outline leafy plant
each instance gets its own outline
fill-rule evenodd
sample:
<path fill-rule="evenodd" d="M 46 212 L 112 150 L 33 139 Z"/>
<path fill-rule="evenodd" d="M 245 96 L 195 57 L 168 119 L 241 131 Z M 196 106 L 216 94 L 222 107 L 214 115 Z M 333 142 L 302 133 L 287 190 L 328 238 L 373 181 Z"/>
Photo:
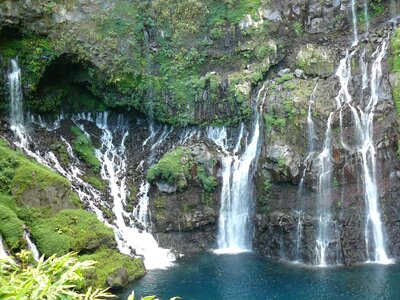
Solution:
<path fill-rule="evenodd" d="M 19 263 L 12 258 L 0 259 L 0 299 L 37 300 L 91 300 L 112 298 L 116 297 L 106 291 L 90 287 L 83 293 L 77 290 L 79 286 L 84 280 L 83 271 L 92 269 L 95 263 L 94 261 L 87 261 L 79 262 L 76 257 L 76 253 L 70 253 L 60 257 L 52 256 L 45 260 L 42 256 L 38 262 L 31 265 L 31 253 L 24 250 L 17 254 Z"/>

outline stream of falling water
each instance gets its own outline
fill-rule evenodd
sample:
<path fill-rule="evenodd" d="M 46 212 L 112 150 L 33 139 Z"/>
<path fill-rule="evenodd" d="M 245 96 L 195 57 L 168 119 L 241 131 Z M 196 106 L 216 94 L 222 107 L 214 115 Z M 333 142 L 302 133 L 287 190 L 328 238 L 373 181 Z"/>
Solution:
<path fill-rule="evenodd" d="M 317 137 L 316 134 L 314 122 L 312 118 L 312 109 L 315 104 L 315 95 L 318 88 L 318 77 L 312 92 L 310 96 L 308 109 L 307 120 L 308 153 L 303 163 L 304 167 L 301 179 L 299 184 L 299 188 L 297 193 L 297 197 L 299 205 L 299 209 L 296 211 L 297 217 L 296 237 L 296 241 L 295 262 L 298 263 L 302 261 L 301 254 L 302 241 L 303 233 L 303 226 L 304 214 L 303 199 L 305 190 L 304 181 L 307 169 L 307 165 L 312 157 L 314 153 L 315 149 L 315 141 Z"/>
<path fill-rule="evenodd" d="M 123 122 L 119 121 L 113 132 L 109 127 L 108 112 L 97 114 L 94 119 L 91 114 L 75 114 L 71 119 L 85 134 L 89 136 L 84 127 L 79 121 L 83 120 L 96 123 L 97 127 L 102 130 L 101 145 L 100 149 L 96 149 L 96 154 L 101 163 L 101 175 L 109 184 L 110 193 L 113 199 L 112 209 L 115 216 L 115 223 L 109 224 L 104 218 L 100 207 L 109 207 L 109 204 L 103 201 L 99 192 L 83 180 L 84 173 L 79 167 L 79 160 L 75 157 L 71 145 L 61 136 L 71 160 L 71 165 L 63 167 L 53 153 L 49 151 L 42 155 L 39 151 L 35 152 L 31 151 L 29 145 L 34 143 L 31 139 L 24 125 L 24 118 L 21 87 L 21 72 L 16 60 L 11 60 L 11 71 L 8 76 L 10 90 L 11 110 L 10 118 L 11 128 L 15 136 L 14 143 L 37 161 L 54 169 L 69 180 L 82 201 L 86 203 L 102 222 L 114 229 L 119 250 L 123 253 L 130 255 L 143 255 L 145 264 L 147 269 L 164 268 L 171 265 L 175 257 L 169 250 L 160 248 L 146 225 L 144 230 L 137 227 L 130 213 L 124 211 L 123 207 L 127 198 L 125 141 L 129 133 Z M 141 189 L 139 202 L 142 206 L 141 211 L 147 211 L 147 206 L 143 206 L 142 199 L 146 199 L 149 186 L 147 185 Z M 27 232 L 25 238 L 36 259 L 39 255 L 37 249 Z M 39 124 L 46 129 L 55 129 L 63 117 L 59 117 L 52 126 L 47 126 L 39 117 Z M 149 139 L 144 142 L 151 142 L 154 149 L 153 141 L 155 134 L 152 126 Z M 114 135 L 121 135 L 121 143 L 115 146 Z M 138 216 L 140 222 L 146 218 Z M 129 224 L 125 224 L 125 220 L 129 220 Z M 148 216 L 143 212 L 141 216 Z"/>
<path fill-rule="evenodd" d="M 376 151 L 373 138 L 373 131 L 374 111 L 379 99 L 379 90 L 382 79 L 382 62 L 387 50 L 390 34 L 386 37 L 371 56 L 373 62 L 369 75 L 365 47 L 360 56 L 360 62 L 362 73 L 362 93 L 363 99 L 356 105 L 349 90 L 349 84 L 352 79 L 352 59 L 357 51 L 358 39 L 354 2 L 353 0 L 352 5 L 354 32 L 353 51 L 347 50 L 346 55 L 340 62 L 336 75 L 339 79 L 340 89 L 336 99 L 337 108 L 339 112 L 340 134 L 340 141 L 344 149 L 353 153 L 357 153 L 362 161 L 362 177 L 366 210 L 365 238 L 368 261 L 384 264 L 392 263 L 387 254 L 383 227 L 380 214 L 378 190 L 376 175 Z M 318 195 L 318 208 L 319 227 L 316 244 L 316 261 L 318 265 L 323 266 L 327 265 L 327 250 L 333 233 L 329 225 L 332 221 L 330 212 L 331 198 L 330 192 L 332 183 L 332 165 L 330 161 L 332 156 L 331 149 L 332 145 L 331 126 L 333 111 L 329 116 L 325 138 L 324 148 L 318 158 L 319 166 Z M 355 136 L 349 144 L 344 139 L 343 112 L 344 108 L 349 108 L 352 116 Z M 370 92 L 369 99 L 364 99 L 365 92 L 369 86 Z M 373 247 L 373 253 L 369 252 L 369 247 Z M 373 245 L 370 245 L 371 234 Z M 366 7 L 365 13 L 367 17 L 368 12 Z M 369 30 L 367 21 L 367 31 Z"/>
<path fill-rule="evenodd" d="M 5 249 L 2 240 L 3 242 L 2 237 L 0 234 L 0 259 L 7 259 L 8 257 L 8 255 Z"/>
<path fill-rule="evenodd" d="M 243 124 L 241 126 L 237 141 L 232 152 L 228 151 L 227 133 L 225 128 L 209 128 L 208 138 L 214 141 L 215 144 L 221 147 L 223 156 L 222 161 L 222 180 L 221 203 L 217 241 L 218 245 L 217 253 L 226 253 L 233 254 L 252 250 L 251 235 L 252 222 L 251 222 L 254 198 L 254 186 L 252 180 L 252 176 L 254 171 L 253 162 L 257 159 L 260 134 L 260 115 L 262 111 L 262 107 L 266 96 L 264 85 L 259 91 L 257 97 L 255 117 L 252 130 L 252 135 L 241 157 L 237 153 L 240 149 L 240 145 L 243 134 Z"/>
<path fill-rule="evenodd" d="M 29 231 L 25 230 L 24 235 L 24 239 L 26 240 L 28 249 L 31 251 L 33 257 L 36 262 L 40 260 L 39 259 L 40 255 L 38 250 L 36 246 L 32 241 L 30 237 Z"/>

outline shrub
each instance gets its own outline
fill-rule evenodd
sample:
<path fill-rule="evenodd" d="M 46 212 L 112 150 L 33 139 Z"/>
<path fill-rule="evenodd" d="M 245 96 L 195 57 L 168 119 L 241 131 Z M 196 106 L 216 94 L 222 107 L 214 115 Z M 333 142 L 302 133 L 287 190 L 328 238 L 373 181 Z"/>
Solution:
<path fill-rule="evenodd" d="M 61 257 L 52 256 L 44 261 L 42 257 L 39 262 L 31 266 L 31 255 L 29 251 L 23 251 L 18 254 L 19 263 L 10 258 L 4 260 L 0 260 L 0 299 L 19 299 L 44 300 L 48 299 L 57 300 L 65 299 L 78 300 L 92 300 L 110 298 L 113 296 L 104 290 L 94 289 L 90 287 L 81 294 L 76 288 L 84 282 L 83 272 L 92 269 L 95 262 L 91 261 L 78 261 L 75 254 L 71 253 Z"/>
<path fill-rule="evenodd" d="M 24 245 L 23 238 L 24 232 L 23 223 L 17 216 L 14 211 L 13 211 L 8 207 L 0 204 L 0 234 L 4 239 L 7 245 L 11 250 L 15 250 L 20 248 Z"/>
<path fill-rule="evenodd" d="M 218 186 L 218 182 L 216 178 L 213 176 L 209 176 L 204 166 L 202 165 L 197 165 L 197 177 L 200 181 L 205 192 L 210 192 L 214 191 L 217 186 Z"/>

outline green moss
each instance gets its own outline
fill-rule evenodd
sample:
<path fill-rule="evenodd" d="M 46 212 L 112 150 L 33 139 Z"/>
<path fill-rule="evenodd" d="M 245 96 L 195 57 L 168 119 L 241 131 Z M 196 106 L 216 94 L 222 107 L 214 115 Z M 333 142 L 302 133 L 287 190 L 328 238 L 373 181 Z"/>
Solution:
<path fill-rule="evenodd" d="M 98 172 L 100 169 L 100 162 L 96 156 L 95 152 L 95 148 L 93 147 L 91 139 L 85 135 L 83 131 L 77 127 L 71 127 L 71 131 L 75 137 L 72 143 L 73 148 L 80 158 L 93 168 L 94 171 Z"/>
<path fill-rule="evenodd" d="M 46 167 L 30 160 L 20 153 L 9 148 L 4 140 L 0 140 L 0 192 L 11 194 L 11 192 L 18 198 L 33 187 L 37 187 L 42 190 L 44 190 L 48 187 L 53 186 L 63 187 L 68 191 L 70 188 L 70 182 L 65 178 L 57 174 Z"/>
<path fill-rule="evenodd" d="M 156 165 L 151 166 L 147 174 L 147 178 L 150 183 L 154 183 L 155 181 L 160 180 L 171 185 L 176 185 L 179 191 L 181 191 L 186 188 L 188 182 L 191 178 L 190 172 L 189 172 L 193 164 L 190 157 L 190 151 L 182 147 L 179 147 L 174 150 L 165 154 Z"/>
<path fill-rule="evenodd" d="M 119 270 L 123 268 L 127 269 L 128 278 L 129 282 L 139 278 L 144 275 L 146 271 L 143 263 L 141 259 L 136 258 L 132 258 L 126 255 L 120 253 L 116 250 L 101 248 L 92 254 L 79 256 L 80 261 L 89 260 L 93 260 L 99 262 L 95 267 L 94 272 L 87 273 L 85 277 L 88 277 L 87 283 L 88 285 L 97 286 L 106 286 L 106 280 L 108 276 L 115 274 Z"/>
<path fill-rule="evenodd" d="M 74 210 L 63 210 L 54 216 L 47 218 L 42 218 L 36 219 L 30 224 L 32 236 L 35 241 L 39 251 L 47 256 L 50 256 L 55 253 L 62 255 L 72 251 L 92 251 L 102 246 L 110 246 L 114 245 L 114 234 L 112 229 L 107 227 L 97 219 L 95 215 L 80 209 Z"/>
<path fill-rule="evenodd" d="M 86 182 L 90 184 L 94 187 L 101 191 L 104 191 L 106 188 L 106 182 L 97 178 L 98 177 L 92 176 L 86 176 L 85 178 Z"/>
<path fill-rule="evenodd" d="M 48 187 L 55 186 L 59 186 L 63 187 L 69 191 L 71 186 L 69 181 L 65 178 L 57 174 L 43 166 L 36 163 L 29 161 L 27 161 L 22 164 L 16 169 L 12 184 L 12 192 L 17 198 L 21 196 L 26 192 L 35 187 L 39 187 L 40 190 L 44 190 Z"/>
<path fill-rule="evenodd" d="M 8 207 L 0 203 L 0 234 L 3 238 L 9 249 L 14 250 L 14 251 L 23 247 L 24 243 L 23 236 L 24 235 L 23 222 L 20 220 L 18 218 L 14 211 Z"/>
<path fill-rule="evenodd" d="M 279 84 L 282 83 L 287 82 L 285 81 L 289 81 L 293 79 L 294 79 L 294 75 L 292 73 L 288 73 L 286 74 L 285 74 L 281 77 L 276 80 Z"/>

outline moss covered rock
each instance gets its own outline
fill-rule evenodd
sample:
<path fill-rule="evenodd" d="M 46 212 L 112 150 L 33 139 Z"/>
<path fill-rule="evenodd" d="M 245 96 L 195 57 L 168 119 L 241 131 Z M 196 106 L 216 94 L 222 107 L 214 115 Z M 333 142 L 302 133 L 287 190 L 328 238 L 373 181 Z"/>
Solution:
<path fill-rule="evenodd" d="M 107 227 L 97 219 L 95 214 L 79 209 L 73 210 L 63 210 L 54 216 L 35 220 L 31 226 L 31 230 L 32 236 L 36 242 L 39 251 L 47 256 L 50 256 L 55 253 L 62 255 L 72 251 L 80 252 L 81 251 L 86 252 L 95 250 L 101 246 L 108 247 L 115 247 L 115 243 L 113 230 Z"/>
<path fill-rule="evenodd" d="M 91 254 L 83 255 L 79 258 L 82 260 L 93 260 L 98 262 L 94 271 L 87 275 L 88 279 L 88 285 L 97 286 L 107 286 L 113 289 L 117 289 L 125 287 L 130 282 L 144 275 L 146 271 L 142 260 L 137 258 L 133 258 L 120 253 L 116 250 L 102 248 Z"/>
<path fill-rule="evenodd" d="M 68 208 L 74 208 L 75 206 L 71 200 L 71 184 L 67 179 L 55 173 L 46 167 L 35 162 L 27 158 L 19 152 L 10 149 L 4 140 L 0 140 L 0 192 L 7 194 L 12 194 L 19 203 L 25 206 L 32 207 L 37 207 L 48 208 L 53 211 L 57 211 Z"/>
<path fill-rule="evenodd" d="M 319 46 L 314 44 L 308 44 L 301 46 L 297 55 L 295 63 L 296 67 L 302 69 L 305 74 L 312 76 L 318 76 L 324 78 L 328 77 L 334 74 L 335 70 L 335 54 L 332 50 L 327 47 L 323 46 Z"/>

